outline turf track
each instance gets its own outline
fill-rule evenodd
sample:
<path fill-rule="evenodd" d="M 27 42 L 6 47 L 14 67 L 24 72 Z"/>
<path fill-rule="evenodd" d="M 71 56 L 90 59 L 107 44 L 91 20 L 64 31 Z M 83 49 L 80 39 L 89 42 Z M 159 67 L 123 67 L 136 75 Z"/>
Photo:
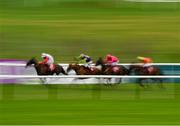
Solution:
<path fill-rule="evenodd" d="M 68 63 L 72 61 L 74 56 L 78 55 L 83 52 L 93 57 L 94 60 L 101 56 L 105 56 L 108 52 L 118 56 L 121 62 L 131 62 L 135 60 L 136 56 L 141 55 L 149 56 L 153 58 L 155 62 L 180 62 L 179 55 L 179 45 L 180 37 L 179 35 L 180 3 L 135 3 L 113 0 L 109 1 L 95 0 L 6 0 L 0 0 L 0 58 L 13 59 L 11 58 L 27 60 L 33 56 L 39 57 L 42 52 L 47 52 L 55 56 L 55 60 L 60 63 L 64 62 Z M 50 87 L 39 85 L 0 85 L 0 124 L 93 124 L 180 124 L 180 85 L 176 84 L 169 84 L 165 85 L 166 89 L 159 89 L 156 84 L 146 89 L 139 89 L 135 84 L 124 85 L 111 87 L 95 85 L 55 85 Z"/>
<path fill-rule="evenodd" d="M 1 93 L 0 95 L 1 101 L 0 100 L 1 113 L 0 124 L 50 124 L 78 124 L 76 125 L 85 124 L 93 124 L 91 125 L 98 124 L 180 124 L 180 85 L 176 84 L 165 84 L 165 89 L 160 89 L 156 84 L 152 85 L 145 89 L 143 89 L 138 86 L 134 84 L 124 84 L 122 85 L 111 86 L 99 85 L 51 85 L 47 86 L 41 85 L 0 85 L 0 89 Z"/>

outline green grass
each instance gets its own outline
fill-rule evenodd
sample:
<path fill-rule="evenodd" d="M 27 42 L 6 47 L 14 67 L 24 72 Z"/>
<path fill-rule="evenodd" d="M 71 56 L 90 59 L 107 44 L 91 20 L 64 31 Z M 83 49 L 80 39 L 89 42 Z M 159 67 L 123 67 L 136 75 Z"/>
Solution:
<path fill-rule="evenodd" d="M 155 62 L 180 62 L 179 56 L 180 40 L 179 32 L 180 16 L 180 3 L 139 3 L 109 0 L 104 1 L 100 0 L 0 0 L 0 59 L 22 59 L 27 60 L 34 56 L 40 59 L 40 53 L 45 52 L 52 54 L 55 58 L 56 62 L 64 62 L 68 63 L 72 61 L 74 57 L 83 52 L 91 56 L 94 60 L 100 56 L 104 56 L 108 53 L 112 53 L 120 58 L 120 62 L 131 62 L 136 60 L 135 58 L 139 55 L 152 57 Z M 132 84 L 123 85 L 110 87 L 94 85 L 56 85 L 52 86 L 32 85 L 0 85 L 0 124 L 69 124 L 162 124 L 180 124 L 180 86 L 177 84 L 165 84 L 166 89 L 160 89 L 155 85 L 151 86 L 147 89 L 142 89 Z"/>
<path fill-rule="evenodd" d="M 100 56 L 104 56 L 108 53 L 111 53 L 119 57 L 121 62 L 130 62 L 135 61 L 138 55 L 149 56 L 153 58 L 155 62 L 179 62 L 179 43 L 180 39 L 179 32 L 179 24 L 180 12 L 179 3 L 139 3 L 129 2 L 91 1 L 87 0 L 83 1 L 60 1 L 56 0 L 51 2 L 47 0 L 43 1 L 37 1 L 42 4 L 37 4 L 35 0 L 31 3 L 27 3 L 24 5 L 22 0 L 14 1 L 0 0 L 2 4 L 0 10 L 0 32 L 1 36 L 0 41 L 0 58 L 28 59 L 31 57 L 35 56 L 40 59 L 40 53 L 45 52 L 50 53 L 55 56 L 55 60 L 58 62 L 71 62 L 75 56 L 82 52 L 92 56 L 94 60 Z"/>
<path fill-rule="evenodd" d="M 1 113 L 0 124 L 18 124 L 16 125 L 25 124 L 46 124 L 50 125 L 57 124 L 72 124 L 76 125 L 84 124 L 82 125 L 93 124 L 91 125 L 100 124 L 157 124 L 180 124 L 180 111 L 179 107 L 180 103 L 180 86 L 177 84 L 165 84 L 165 89 L 161 89 L 156 85 L 151 85 L 148 89 L 143 89 L 133 84 L 124 84 L 110 87 L 102 85 L 53 85 L 49 86 L 37 85 L 0 85 L 0 94 L 1 102 L 0 100 Z"/>

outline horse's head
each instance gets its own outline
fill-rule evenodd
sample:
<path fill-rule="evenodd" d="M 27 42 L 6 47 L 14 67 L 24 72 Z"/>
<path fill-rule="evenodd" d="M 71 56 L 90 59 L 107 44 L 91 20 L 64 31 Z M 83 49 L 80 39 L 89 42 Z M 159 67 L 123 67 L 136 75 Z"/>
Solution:
<path fill-rule="evenodd" d="M 101 56 L 96 62 L 95 66 L 97 66 L 101 65 L 101 67 L 104 63 L 103 59 L 102 58 Z"/>
<path fill-rule="evenodd" d="M 38 63 L 36 59 L 34 58 L 31 59 L 26 63 L 26 67 L 30 66 L 34 64 L 35 65 Z"/>
<path fill-rule="evenodd" d="M 129 66 L 129 74 L 133 72 L 135 72 L 135 73 L 141 70 L 142 67 L 139 65 L 133 65 L 135 64 Z"/>
<path fill-rule="evenodd" d="M 80 66 L 78 64 L 72 63 L 71 65 L 70 63 L 67 69 L 67 73 L 68 72 L 71 70 L 75 70 Z"/>
<path fill-rule="evenodd" d="M 123 66 L 120 66 L 123 71 L 123 75 L 129 75 L 130 73 L 129 69 Z"/>

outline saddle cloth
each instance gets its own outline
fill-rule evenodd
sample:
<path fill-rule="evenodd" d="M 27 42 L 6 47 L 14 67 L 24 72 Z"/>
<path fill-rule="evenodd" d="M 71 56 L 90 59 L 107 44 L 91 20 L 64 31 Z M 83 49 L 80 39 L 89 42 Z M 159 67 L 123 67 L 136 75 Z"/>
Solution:
<path fill-rule="evenodd" d="M 113 72 L 118 72 L 119 71 L 119 67 L 116 66 L 112 68 Z"/>

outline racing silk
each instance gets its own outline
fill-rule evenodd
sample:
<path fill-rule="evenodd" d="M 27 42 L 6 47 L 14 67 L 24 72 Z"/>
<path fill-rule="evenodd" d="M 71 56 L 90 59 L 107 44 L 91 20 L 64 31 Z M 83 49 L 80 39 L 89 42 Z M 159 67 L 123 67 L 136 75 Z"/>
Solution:
<path fill-rule="evenodd" d="M 81 64 L 86 67 L 90 68 L 92 63 L 93 63 L 92 58 L 91 60 L 90 56 L 82 54 L 75 59 L 77 59 L 79 64 Z"/>
<path fill-rule="evenodd" d="M 116 63 L 120 61 L 119 60 L 117 57 L 111 55 L 111 56 L 106 57 L 106 62 L 112 64 L 112 63 Z"/>
<path fill-rule="evenodd" d="M 91 62 L 93 60 L 88 56 L 86 55 L 82 58 L 85 59 L 87 63 Z"/>
<path fill-rule="evenodd" d="M 49 59 L 48 57 L 44 57 L 42 62 L 40 63 L 44 64 L 48 64 L 47 63 Z"/>
<path fill-rule="evenodd" d="M 79 63 L 92 63 L 92 59 L 87 55 L 81 55 L 77 57 Z"/>

